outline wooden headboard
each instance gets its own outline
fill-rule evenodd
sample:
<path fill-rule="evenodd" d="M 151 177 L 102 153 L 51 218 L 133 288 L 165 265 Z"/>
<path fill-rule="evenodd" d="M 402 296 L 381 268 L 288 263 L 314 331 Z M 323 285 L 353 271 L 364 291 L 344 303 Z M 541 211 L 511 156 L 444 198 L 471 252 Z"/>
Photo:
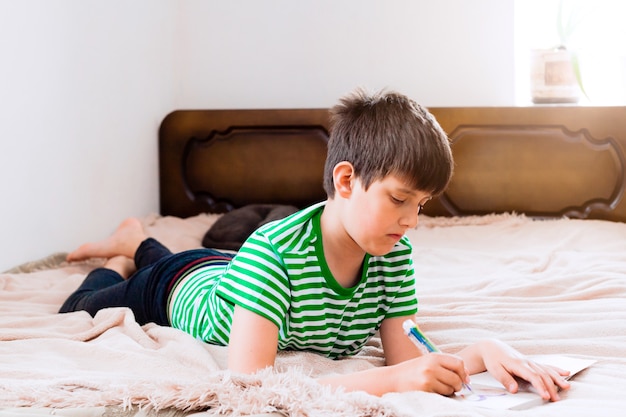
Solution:
<path fill-rule="evenodd" d="M 449 188 L 426 206 L 425 214 L 433 216 L 455 216 L 510 212 L 522 213 L 537 217 L 570 217 L 626 221 L 626 202 L 623 197 L 626 183 L 626 107 L 534 106 L 530 107 L 452 108 L 429 108 L 450 137 L 455 161 L 455 172 Z M 301 207 L 326 198 L 321 184 L 329 126 L 328 109 L 262 110 L 181 110 L 172 112 L 163 120 L 159 133 L 160 191 L 161 214 L 186 217 L 203 212 L 222 212 L 251 203 L 292 204 Z"/>

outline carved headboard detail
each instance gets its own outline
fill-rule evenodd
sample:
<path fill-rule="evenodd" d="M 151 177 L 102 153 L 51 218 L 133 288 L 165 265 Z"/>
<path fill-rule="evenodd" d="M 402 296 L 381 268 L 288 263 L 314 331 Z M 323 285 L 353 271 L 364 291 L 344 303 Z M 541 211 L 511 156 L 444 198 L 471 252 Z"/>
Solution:
<path fill-rule="evenodd" d="M 612 211 L 623 198 L 626 175 L 624 156 L 614 138 L 594 139 L 587 130 L 573 132 L 562 126 L 541 125 L 511 126 L 485 125 L 462 125 L 449 134 L 452 141 L 457 165 L 455 179 L 445 193 L 441 201 L 452 213 L 479 214 L 516 210 L 534 216 L 562 216 L 582 218 L 587 217 L 592 210 Z M 489 187 L 488 194 L 483 191 L 483 187 Z M 571 201 L 566 200 L 567 194 L 572 196 Z M 484 198 L 471 198 L 482 194 Z M 541 200 L 535 197 L 542 194 Z"/>
<path fill-rule="evenodd" d="M 624 198 L 626 182 L 626 107 L 534 106 L 528 107 L 429 108 L 450 137 L 456 165 L 450 188 L 426 206 L 425 213 L 432 216 L 471 215 L 506 212 L 516 212 L 538 217 L 574 217 L 626 221 L 626 202 Z M 160 192 L 162 214 L 185 217 L 202 212 L 221 212 L 252 203 L 292 204 L 301 207 L 324 199 L 322 179 L 329 125 L 328 109 L 267 109 L 263 110 L 179 110 L 168 115 L 162 123 L 159 134 Z"/>

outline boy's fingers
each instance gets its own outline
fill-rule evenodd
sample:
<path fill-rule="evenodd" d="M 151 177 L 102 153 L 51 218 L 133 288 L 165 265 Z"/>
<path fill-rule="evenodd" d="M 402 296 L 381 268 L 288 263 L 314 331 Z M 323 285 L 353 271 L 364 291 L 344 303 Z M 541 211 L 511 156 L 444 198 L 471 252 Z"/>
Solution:
<path fill-rule="evenodd" d="M 506 390 L 512 393 L 516 393 L 519 389 L 519 385 L 515 379 L 506 369 L 501 366 L 500 365 L 497 369 L 492 371 L 493 376 L 504 386 Z"/>
<path fill-rule="evenodd" d="M 463 382 L 469 382 L 469 376 L 466 370 L 463 360 L 459 357 L 455 355 L 438 353 L 441 366 L 449 372 L 443 373 L 444 377 L 440 380 L 453 390 L 450 394 L 461 390 Z"/>

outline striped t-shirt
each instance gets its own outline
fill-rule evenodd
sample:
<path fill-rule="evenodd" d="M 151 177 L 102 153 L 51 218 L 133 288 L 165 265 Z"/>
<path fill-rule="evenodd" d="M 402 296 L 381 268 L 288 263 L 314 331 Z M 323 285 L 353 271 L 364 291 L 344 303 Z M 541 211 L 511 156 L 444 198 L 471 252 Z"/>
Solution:
<path fill-rule="evenodd" d="M 333 358 L 357 353 L 376 332 L 384 318 L 416 314 L 417 308 L 410 243 L 406 237 L 402 238 L 389 253 L 383 256 L 365 256 L 361 279 L 354 287 L 346 288 L 339 285 L 333 277 L 324 258 L 320 228 L 320 218 L 325 203 L 319 203 L 285 218 L 262 226 L 249 237 L 228 266 L 209 264 L 195 268 L 182 280 L 170 302 L 170 321 L 173 326 L 209 343 L 227 345 L 234 306 L 239 305 L 272 321 L 279 329 L 278 347 L 282 350 L 311 350 Z"/>

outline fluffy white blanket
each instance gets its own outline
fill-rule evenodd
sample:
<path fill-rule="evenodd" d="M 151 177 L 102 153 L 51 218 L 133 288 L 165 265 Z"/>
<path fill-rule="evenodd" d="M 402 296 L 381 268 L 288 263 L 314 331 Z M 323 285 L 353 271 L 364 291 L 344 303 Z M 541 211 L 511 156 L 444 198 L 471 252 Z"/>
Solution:
<path fill-rule="evenodd" d="M 413 243 L 420 311 L 417 318 L 422 328 L 444 350 L 453 353 L 467 344 L 485 337 L 498 337 L 527 354 L 562 354 L 599 360 L 572 380 L 572 386 L 560 402 L 542 405 L 527 411 L 496 411 L 484 409 L 438 395 L 419 392 L 386 395 L 379 399 L 361 392 L 349 393 L 320 386 L 313 379 L 319 375 L 350 372 L 384 364 L 377 338 L 358 357 L 334 362 L 309 353 L 281 352 L 274 370 L 247 377 L 232 375 L 225 369 L 226 349 L 202 343 L 179 331 L 154 325 L 138 326 L 127 308 L 103 310 L 93 319 L 87 313 L 55 314 L 62 301 L 100 261 L 69 265 L 51 257 L 51 265 L 33 264 L 0 275 L 0 407 L 54 407 L 57 414 L 78 407 L 86 410 L 106 406 L 128 409 L 142 405 L 157 410 L 178 410 L 206 415 L 274 413 L 297 416 L 387 416 L 396 415 L 417 416 L 456 415 L 462 416 L 549 415 L 587 416 L 591 414 L 622 415 L 626 405 L 623 395 L 626 386 L 626 224 L 597 221 L 560 220 L 534 221 L 521 216 L 504 215 L 453 219 L 423 218 L 420 227 L 408 234 Z M 144 221 L 148 231 L 175 251 L 199 246 L 201 239 L 216 216 L 202 215 L 187 219 L 151 216 Z"/>

